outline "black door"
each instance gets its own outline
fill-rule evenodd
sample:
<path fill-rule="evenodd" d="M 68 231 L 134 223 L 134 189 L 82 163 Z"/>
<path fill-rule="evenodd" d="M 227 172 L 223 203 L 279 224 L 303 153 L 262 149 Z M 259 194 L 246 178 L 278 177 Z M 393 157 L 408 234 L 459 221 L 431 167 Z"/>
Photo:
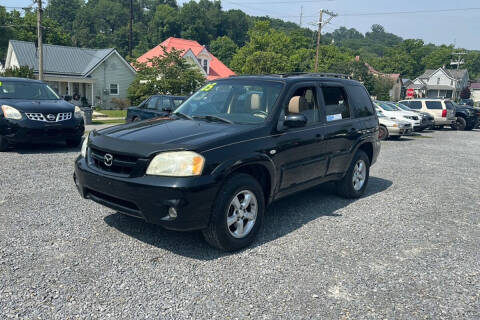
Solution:
<path fill-rule="evenodd" d="M 279 186 L 280 191 L 323 177 L 325 174 L 327 163 L 327 155 L 322 147 L 324 135 L 324 122 L 320 119 L 318 98 L 319 90 L 318 86 L 314 83 L 301 83 L 292 88 L 287 98 L 280 117 L 279 128 L 282 132 L 273 136 L 277 153 L 273 158 L 279 172 L 281 178 Z M 301 128 L 284 128 L 281 122 L 285 115 L 292 112 L 292 108 L 290 108 L 291 99 L 295 98 L 299 105 L 293 108 L 307 116 L 308 122 L 306 126 Z"/>
<path fill-rule="evenodd" d="M 325 138 L 324 145 L 325 151 L 329 154 L 329 158 L 327 170 L 327 175 L 338 174 L 345 172 L 350 164 L 351 156 L 351 150 L 356 140 L 360 137 L 362 128 L 362 123 L 356 120 L 351 110 L 350 103 L 346 90 L 342 84 L 328 82 L 324 82 L 321 87 L 321 114 L 326 123 L 324 127 L 325 129 Z"/>

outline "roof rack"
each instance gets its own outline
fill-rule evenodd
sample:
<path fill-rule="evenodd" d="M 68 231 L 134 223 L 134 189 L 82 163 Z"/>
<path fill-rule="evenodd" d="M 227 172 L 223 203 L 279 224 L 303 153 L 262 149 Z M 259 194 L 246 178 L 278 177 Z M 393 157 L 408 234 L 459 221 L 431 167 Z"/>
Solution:
<path fill-rule="evenodd" d="M 353 78 L 350 76 L 345 74 L 333 73 L 322 73 L 302 72 L 293 72 L 293 73 L 273 74 L 275 76 L 285 77 L 298 76 L 304 76 L 321 77 L 338 78 L 351 80 Z"/>

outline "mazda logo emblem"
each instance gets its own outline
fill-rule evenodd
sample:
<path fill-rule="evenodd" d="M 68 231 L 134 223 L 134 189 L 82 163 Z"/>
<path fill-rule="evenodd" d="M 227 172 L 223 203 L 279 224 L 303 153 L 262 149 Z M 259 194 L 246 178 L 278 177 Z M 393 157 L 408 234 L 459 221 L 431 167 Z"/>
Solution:
<path fill-rule="evenodd" d="M 104 155 L 104 164 L 108 167 L 112 166 L 113 162 L 113 157 L 112 155 L 107 153 L 107 154 Z"/>
<path fill-rule="evenodd" d="M 51 114 L 49 114 L 48 113 L 47 118 L 49 121 L 54 121 L 56 119 L 55 115 Z"/>

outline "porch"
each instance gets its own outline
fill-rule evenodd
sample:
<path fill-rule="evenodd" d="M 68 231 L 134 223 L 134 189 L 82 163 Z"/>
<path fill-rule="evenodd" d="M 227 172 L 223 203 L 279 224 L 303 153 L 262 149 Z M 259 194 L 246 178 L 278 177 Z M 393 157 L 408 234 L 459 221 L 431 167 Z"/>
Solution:
<path fill-rule="evenodd" d="M 95 105 L 96 98 L 95 95 L 95 80 L 90 78 L 83 78 L 69 77 L 59 76 L 45 75 L 44 78 L 45 82 L 61 97 L 65 99 L 67 96 L 72 100 L 74 95 L 78 94 L 80 97 L 79 101 L 70 100 L 71 103 L 80 105 L 83 98 L 86 100 L 87 104 L 92 106 Z"/>

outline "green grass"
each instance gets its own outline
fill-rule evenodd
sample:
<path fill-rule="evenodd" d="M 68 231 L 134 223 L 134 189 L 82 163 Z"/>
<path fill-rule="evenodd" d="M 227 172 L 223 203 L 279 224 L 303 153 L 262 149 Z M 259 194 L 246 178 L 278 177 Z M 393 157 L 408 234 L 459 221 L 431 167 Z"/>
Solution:
<path fill-rule="evenodd" d="M 92 123 L 93 125 L 110 124 L 123 124 L 126 122 L 123 120 L 117 120 L 113 119 L 115 120 L 93 120 Z"/>
<path fill-rule="evenodd" d="M 97 111 L 103 114 L 104 114 L 109 117 L 121 117 L 125 118 L 127 114 L 127 110 L 99 110 Z"/>

